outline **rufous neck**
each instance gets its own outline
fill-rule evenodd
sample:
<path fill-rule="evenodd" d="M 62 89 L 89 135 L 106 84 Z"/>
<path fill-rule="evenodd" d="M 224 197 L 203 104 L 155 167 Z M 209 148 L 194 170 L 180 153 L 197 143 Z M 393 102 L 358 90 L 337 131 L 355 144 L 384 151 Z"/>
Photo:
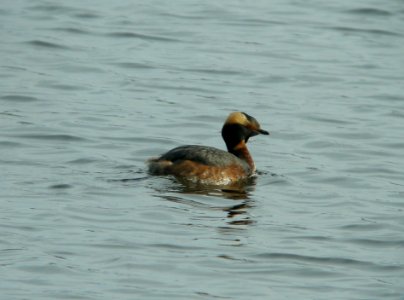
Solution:
<path fill-rule="evenodd" d="M 228 149 L 228 151 L 236 156 L 241 159 L 245 161 L 246 161 L 250 168 L 252 174 L 253 173 L 257 170 L 256 169 L 255 164 L 246 145 L 247 144 L 243 141 L 240 142 L 240 143 L 236 145 L 233 149 Z"/>

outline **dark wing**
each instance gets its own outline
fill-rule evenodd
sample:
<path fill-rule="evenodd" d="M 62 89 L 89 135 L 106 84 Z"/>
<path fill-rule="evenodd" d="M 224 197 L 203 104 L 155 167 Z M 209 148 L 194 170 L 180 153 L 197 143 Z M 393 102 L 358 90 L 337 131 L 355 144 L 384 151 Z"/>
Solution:
<path fill-rule="evenodd" d="M 158 160 L 168 160 L 173 162 L 183 160 L 189 160 L 207 165 L 211 165 L 216 166 L 223 167 L 235 164 L 245 167 L 242 161 L 234 155 L 226 151 L 211 147 L 195 145 L 190 145 L 186 146 L 181 146 L 173 149 L 162 155 Z"/>

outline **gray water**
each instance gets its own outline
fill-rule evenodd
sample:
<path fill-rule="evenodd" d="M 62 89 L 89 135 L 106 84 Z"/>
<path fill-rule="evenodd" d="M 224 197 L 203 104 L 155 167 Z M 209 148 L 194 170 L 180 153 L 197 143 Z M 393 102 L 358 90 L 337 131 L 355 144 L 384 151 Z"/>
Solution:
<path fill-rule="evenodd" d="M 159 1 L 3 1 L 0 10 L 0 299 L 404 299 L 404 29 L 404 1 L 397 1 Z M 147 176 L 145 161 L 178 145 L 202 144 L 225 149 L 219 131 L 228 113 L 236 109 L 253 115 L 272 135 L 255 137 L 248 144 L 260 173 L 254 183 L 237 193 L 212 189 L 189 189 L 171 178 Z"/>

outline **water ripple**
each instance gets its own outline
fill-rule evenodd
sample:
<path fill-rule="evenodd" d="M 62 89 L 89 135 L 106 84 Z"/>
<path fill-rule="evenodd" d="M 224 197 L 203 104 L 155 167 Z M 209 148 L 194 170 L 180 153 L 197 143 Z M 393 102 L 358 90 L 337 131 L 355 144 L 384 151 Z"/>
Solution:
<path fill-rule="evenodd" d="M 56 27 L 58 28 L 53 28 L 54 31 L 63 32 L 71 34 L 75 34 L 80 35 L 90 34 L 91 33 L 87 30 L 81 29 L 82 28 L 68 27 Z"/>
<path fill-rule="evenodd" d="M 54 4 L 46 3 L 48 4 L 43 4 L 35 5 L 28 8 L 31 10 L 36 11 L 40 11 L 54 13 L 58 13 L 58 12 L 62 13 L 67 12 L 75 10 L 74 9 L 68 6 L 63 5 L 59 4 Z"/>
<path fill-rule="evenodd" d="M 51 42 L 39 40 L 33 40 L 26 43 L 36 47 L 52 49 L 59 50 L 69 50 L 70 48 L 64 45 L 59 44 Z"/>
<path fill-rule="evenodd" d="M 359 239 L 347 239 L 346 242 L 350 243 L 354 243 L 366 246 L 381 248 L 400 247 L 404 247 L 404 240 L 381 240 L 369 239 L 361 238 Z"/>
<path fill-rule="evenodd" d="M 21 143 L 14 142 L 8 141 L 0 141 L 0 146 L 5 148 L 9 147 L 10 148 L 22 148 L 26 146 L 27 145 L 25 145 Z"/>
<path fill-rule="evenodd" d="M 377 271 L 377 270 L 390 271 L 402 271 L 404 266 L 396 265 L 384 265 L 373 263 L 374 262 L 355 260 L 357 259 L 334 257 L 322 257 L 302 255 L 287 253 L 265 253 L 256 255 L 256 257 L 263 258 L 278 260 L 290 260 L 297 261 L 305 263 L 313 263 L 330 265 L 341 266 L 353 266 L 355 267 L 369 269 Z"/>
<path fill-rule="evenodd" d="M 155 69 L 155 67 L 153 65 L 144 63 L 124 62 L 119 62 L 121 63 L 113 63 L 113 65 L 123 68 L 132 69 Z"/>
<path fill-rule="evenodd" d="M 98 14 L 94 12 L 81 12 L 83 13 L 78 13 L 74 15 L 77 18 L 86 20 L 93 19 L 97 19 L 102 17 Z"/>
<path fill-rule="evenodd" d="M 53 189 L 69 189 L 73 187 L 72 185 L 68 184 L 54 184 L 56 185 L 52 185 L 48 188 Z"/>
<path fill-rule="evenodd" d="M 358 28 L 342 26 L 337 26 L 333 27 L 329 27 L 329 28 L 340 32 L 347 33 L 360 33 L 374 35 L 393 36 L 401 37 L 403 35 L 399 33 L 387 30 L 377 29 L 370 29 Z"/>
<path fill-rule="evenodd" d="M 66 134 L 20 134 L 16 135 L 13 135 L 13 137 L 16 137 L 28 139 L 46 140 L 53 141 L 59 141 L 74 142 L 78 142 L 89 141 L 86 139 L 78 136 Z"/>
<path fill-rule="evenodd" d="M 185 71 L 189 71 L 191 72 L 208 74 L 213 75 L 245 75 L 246 73 L 242 71 L 230 70 L 226 70 L 208 69 L 200 69 L 196 68 L 194 69 L 190 68 L 192 69 L 184 69 Z"/>
<path fill-rule="evenodd" d="M 31 102 L 38 101 L 39 99 L 35 97 L 31 96 L 21 95 L 4 95 L 6 96 L 1 96 L 0 99 L 9 101 L 18 102 Z"/>
<path fill-rule="evenodd" d="M 361 15 L 380 16 L 390 16 L 393 14 L 390 12 L 382 9 L 372 8 L 356 8 L 358 9 L 353 9 L 347 10 L 344 12 Z"/>
<path fill-rule="evenodd" d="M 147 40 L 152 41 L 171 42 L 180 42 L 181 40 L 170 38 L 165 37 L 157 36 L 142 34 L 131 32 L 111 32 L 113 33 L 109 33 L 106 35 L 115 38 L 130 38 Z"/>

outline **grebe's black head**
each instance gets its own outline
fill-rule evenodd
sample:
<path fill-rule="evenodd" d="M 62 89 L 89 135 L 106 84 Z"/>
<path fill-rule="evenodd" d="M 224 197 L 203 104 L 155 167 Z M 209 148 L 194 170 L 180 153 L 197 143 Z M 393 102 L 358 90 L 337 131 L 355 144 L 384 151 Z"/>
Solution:
<path fill-rule="evenodd" d="M 228 151 L 232 151 L 238 145 L 242 142 L 247 143 L 248 139 L 253 136 L 260 134 L 269 135 L 269 132 L 261 129 L 260 125 L 256 119 L 249 115 L 243 112 L 233 112 L 228 116 L 222 129 L 222 136 L 226 144 Z"/>

